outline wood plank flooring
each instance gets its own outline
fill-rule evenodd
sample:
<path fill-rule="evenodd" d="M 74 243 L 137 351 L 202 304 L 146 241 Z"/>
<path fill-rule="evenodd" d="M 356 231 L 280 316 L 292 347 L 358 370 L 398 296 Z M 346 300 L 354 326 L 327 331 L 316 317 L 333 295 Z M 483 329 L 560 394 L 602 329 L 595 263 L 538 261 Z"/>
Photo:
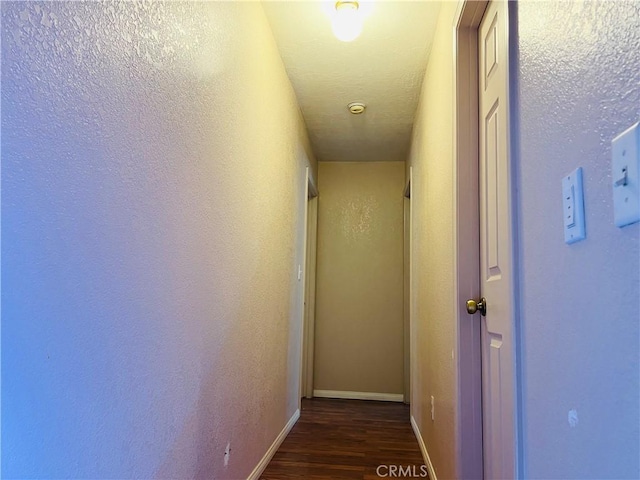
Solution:
<path fill-rule="evenodd" d="M 260 479 L 265 480 L 285 480 L 294 479 L 327 480 L 353 479 L 364 480 L 380 480 L 379 472 L 387 478 L 426 478 L 426 471 L 418 444 L 410 424 L 409 406 L 398 403 L 350 400 L 316 399 L 303 399 L 300 418 L 276 453 Z M 411 468 L 409 476 L 389 475 L 391 466 L 402 466 L 406 472 Z"/>

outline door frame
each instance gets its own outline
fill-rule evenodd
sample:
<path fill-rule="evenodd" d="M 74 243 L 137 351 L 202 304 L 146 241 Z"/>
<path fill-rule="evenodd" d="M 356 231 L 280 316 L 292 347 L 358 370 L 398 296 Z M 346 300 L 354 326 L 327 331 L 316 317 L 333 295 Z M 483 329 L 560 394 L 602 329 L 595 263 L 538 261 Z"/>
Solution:
<path fill-rule="evenodd" d="M 466 299 L 479 297 L 480 282 L 479 139 L 478 29 L 490 0 L 458 0 L 453 28 L 454 36 L 454 166 L 454 240 L 454 280 L 458 369 L 456 441 L 459 454 L 457 469 L 459 478 L 471 479 L 483 478 L 483 458 L 482 431 L 483 413 L 482 408 L 481 325 L 466 313 Z M 513 86 L 516 79 L 515 33 L 517 25 L 515 2 L 507 2 L 508 54 L 507 111 L 509 115 L 508 134 L 508 145 L 512 191 L 511 195 L 513 271 L 512 295 L 514 310 L 514 387 L 516 391 L 514 409 L 516 428 L 515 464 L 518 477 L 522 475 L 521 436 L 520 382 L 517 287 L 519 278 L 516 259 L 517 221 L 515 186 L 517 124 L 517 103 L 514 96 L 517 91 Z"/>
<path fill-rule="evenodd" d="M 300 397 L 313 398 L 313 386 L 315 327 L 316 276 L 317 242 L 318 198 L 318 190 L 309 167 L 306 167 L 306 176 L 305 197 L 306 201 L 305 208 L 304 232 L 305 230 L 303 255 L 304 263 L 304 270 L 302 291 L 303 295 L 303 318 L 302 331 Z"/>
<path fill-rule="evenodd" d="M 403 345 L 404 349 L 403 356 L 403 400 L 405 404 L 411 404 L 412 388 L 412 375 L 415 369 L 412 363 L 412 357 L 414 350 L 411 344 L 414 337 L 412 329 L 411 313 L 412 271 L 412 240 L 411 193 L 412 167 L 409 167 L 409 176 L 404 190 L 403 207 L 403 217 L 404 221 L 403 230 L 403 269 L 403 338 Z"/>

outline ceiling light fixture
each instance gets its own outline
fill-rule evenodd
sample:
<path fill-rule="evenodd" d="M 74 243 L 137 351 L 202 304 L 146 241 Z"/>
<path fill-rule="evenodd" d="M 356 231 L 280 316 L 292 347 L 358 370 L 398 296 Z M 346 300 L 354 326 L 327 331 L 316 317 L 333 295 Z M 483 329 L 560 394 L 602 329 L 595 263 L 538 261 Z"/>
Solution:
<path fill-rule="evenodd" d="M 357 102 L 353 102 L 348 105 L 348 109 L 352 114 L 357 115 L 364 113 L 366 107 L 365 104 Z"/>
<path fill-rule="evenodd" d="M 332 23 L 332 28 L 335 35 L 338 39 L 344 42 L 348 42 L 352 41 L 360 35 L 363 25 L 363 21 L 359 7 L 358 1 L 338 1 L 335 5 L 335 12 Z"/>

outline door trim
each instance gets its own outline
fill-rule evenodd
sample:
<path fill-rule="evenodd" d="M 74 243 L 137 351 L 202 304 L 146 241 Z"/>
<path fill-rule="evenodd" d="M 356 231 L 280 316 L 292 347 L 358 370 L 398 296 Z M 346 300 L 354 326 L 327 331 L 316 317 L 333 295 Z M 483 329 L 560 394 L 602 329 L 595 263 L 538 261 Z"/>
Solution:
<path fill-rule="evenodd" d="M 457 390 L 456 445 L 459 456 L 457 460 L 458 478 L 483 478 L 482 415 L 481 326 L 478 322 L 472 321 L 466 311 L 466 299 L 477 297 L 480 290 L 480 231 L 479 193 L 478 184 L 479 180 L 478 77 L 478 29 L 489 1 L 459 0 L 453 26 L 454 40 L 454 166 L 454 238 L 456 243 L 454 251 L 454 288 L 455 294 L 457 366 L 458 372 Z M 511 192 L 511 207 L 513 226 L 512 232 L 513 276 L 512 294 L 514 310 L 514 348 L 516 401 L 514 407 L 516 429 L 515 463 L 518 474 L 522 472 L 519 448 L 521 435 L 520 418 L 520 389 L 518 317 L 518 304 L 516 295 L 518 282 L 518 272 L 516 258 L 517 222 L 515 192 Z M 510 119 L 517 118 L 516 104 L 513 100 L 515 92 L 511 83 L 516 78 L 514 69 L 515 7 L 508 1 L 508 56 L 507 109 Z M 515 152 L 513 139 L 517 138 L 515 122 L 511 119 L 508 125 L 508 148 L 511 166 L 515 163 Z M 515 168 L 511 168 L 511 186 L 515 186 Z"/>
<path fill-rule="evenodd" d="M 411 321 L 411 283 L 412 279 L 411 272 L 412 229 L 411 212 L 411 187 L 412 167 L 409 167 L 409 178 L 405 186 L 403 204 L 403 216 L 404 220 L 403 231 L 403 266 L 404 268 L 403 275 L 403 346 L 404 350 L 403 355 L 403 400 L 405 404 L 411 404 L 412 380 L 412 372 L 413 370 L 411 357 L 414 351 L 411 345 L 412 334 Z"/>
<path fill-rule="evenodd" d="M 456 430 L 457 449 L 459 453 L 457 469 L 459 478 L 483 479 L 482 408 L 481 325 L 471 320 L 463 306 L 468 298 L 474 298 L 480 290 L 479 205 L 479 171 L 478 92 L 477 31 L 488 3 L 465 1 L 459 2 L 454 22 L 454 153 L 454 237 L 455 241 L 454 258 L 454 286 L 455 298 L 458 382 L 456 395 L 458 412 Z"/>
<path fill-rule="evenodd" d="M 304 228 L 305 234 L 303 259 L 304 257 L 303 294 L 303 315 L 301 355 L 301 384 L 299 397 L 313 398 L 313 385 L 315 330 L 316 266 L 317 240 L 318 198 L 318 190 L 313 180 L 309 167 L 307 167 L 305 194 L 305 215 Z"/>

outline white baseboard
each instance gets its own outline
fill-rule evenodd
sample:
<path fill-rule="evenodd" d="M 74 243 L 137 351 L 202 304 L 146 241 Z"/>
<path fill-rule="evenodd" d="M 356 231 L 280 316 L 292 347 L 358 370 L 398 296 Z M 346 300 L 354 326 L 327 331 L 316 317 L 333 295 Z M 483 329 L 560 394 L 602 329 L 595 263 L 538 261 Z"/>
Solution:
<path fill-rule="evenodd" d="M 339 391 L 323 390 L 314 390 L 313 393 L 314 397 L 327 398 L 345 399 L 368 400 L 398 402 L 403 402 L 404 398 L 403 394 L 382 393 L 366 392 Z"/>
<path fill-rule="evenodd" d="M 300 411 L 298 408 L 296 411 L 284 427 L 260 461 L 248 477 L 247 480 L 258 480 L 261 475 L 268 465 L 282 443 L 299 418 L 300 416 Z"/>
<path fill-rule="evenodd" d="M 419 428 L 412 414 L 411 417 L 411 422 L 412 428 L 416 437 L 428 471 L 429 476 L 429 480 L 438 480 L 432 463 L 429 456 L 423 439 Z"/>

